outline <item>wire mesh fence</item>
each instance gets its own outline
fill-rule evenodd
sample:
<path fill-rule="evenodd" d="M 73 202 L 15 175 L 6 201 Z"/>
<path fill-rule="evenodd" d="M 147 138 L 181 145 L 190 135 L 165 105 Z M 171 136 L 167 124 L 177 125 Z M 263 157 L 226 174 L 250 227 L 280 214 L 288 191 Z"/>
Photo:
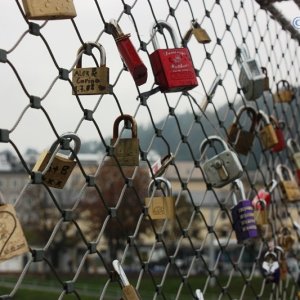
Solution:
<path fill-rule="evenodd" d="M 299 57 L 298 52 L 299 34 L 270 1 L 149 0 L 123 1 L 73 1 L 77 16 L 69 15 L 66 19 L 45 21 L 33 13 L 41 14 L 51 6 L 51 1 L 19 1 L 0 2 L 1 33 L 0 38 L 1 109 L 0 114 L 0 190 L 3 195 L 0 208 L 0 271 L 0 299 L 114 299 L 122 297 L 123 281 L 112 261 L 118 260 L 142 299 L 202 299 L 253 299 L 298 299 L 299 252 L 298 241 L 300 232 L 297 179 L 299 175 L 299 110 L 298 91 Z M 54 15 L 72 5 L 72 1 L 55 1 Z M 161 73 L 166 63 L 173 70 L 166 84 Z M 163 57 L 160 66 L 159 55 Z"/>

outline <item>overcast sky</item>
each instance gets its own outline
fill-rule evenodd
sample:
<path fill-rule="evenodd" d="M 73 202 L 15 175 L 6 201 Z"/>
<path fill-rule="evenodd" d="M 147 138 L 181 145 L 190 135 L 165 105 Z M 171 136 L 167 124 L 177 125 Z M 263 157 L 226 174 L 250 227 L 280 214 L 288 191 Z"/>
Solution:
<path fill-rule="evenodd" d="M 15 1 L 0 0 L 0 48 L 9 51 L 8 58 L 18 72 L 29 94 L 43 98 L 50 86 L 54 83 L 42 104 L 49 114 L 59 134 L 69 131 L 73 131 L 79 126 L 78 134 L 83 141 L 98 139 L 98 134 L 91 122 L 85 121 L 80 124 L 82 112 L 68 82 L 56 79 L 57 71 L 41 38 L 29 34 L 23 35 L 28 28 L 20 13 Z M 138 108 L 137 89 L 129 73 L 124 71 L 118 79 L 122 64 L 113 37 L 103 32 L 103 24 L 93 0 L 74 0 L 78 16 L 74 19 L 84 41 L 98 41 L 106 48 L 107 65 L 110 69 L 110 83 L 114 84 L 118 80 L 114 90 L 124 112 L 132 115 L 136 114 L 136 120 L 140 126 L 148 124 L 150 120 L 147 110 L 143 107 Z M 54 141 L 55 137 L 47 120 L 41 110 L 30 109 L 25 112 L 16 128 L 11 132 L 11 138 L 22 152 L 29 147 L 41 150 L 46 148 Z M 12 130 L 29 100 L 9 65 L 0 63 L 0 76 L 1 80 L 0 99 L 1 103 L 0 116 L 0 128 Z M 49 21 L 41 30 L 49 45 L 60 67 L 70 70 L 76 61 L 77 50 L 81 45 L 70 19 L 69 20 Z M 222 74 L 228 97 L 234 98 L 236 90 L 235 82 L 232 75 L 228 74 L 224 77 L 227 67 L 223 52 L 221 48 L 215 50 L 211 57 L 213 64 L 205 59 L 204 45 L 198 45 L 193 38 L 189 45 L 195 67 L 200 70 L 201 84 L 190 93 L 200 101 L 204 94 L 203 84 L 207 90 L 218 72 Z M 115 99 L 110 95 L 106 95 L 99 101 L 98 95 L 80 97 L 85 109 L 96 109 L 94 116 L 103 135 L 109 138 L 112 134 L 112 123 L 119 114 Z M 132 12 L 142 40 L 148 43 L 150 39 L 150 30 L 154 20 L 147 0 L 130 1 L 126 0 L 127 5 L 135 5 Z M 211 14 L 211 19 L 205 18 L 203 25 L 211 37 L 212 42 L 205 46 L 208 52 L 215 48 L 216 36 L 211 22 L 215 24 L 216 33 L 219 38 L 223 37 L 225 30 L 225 21 L 220 7 L 216 5 Z M 150 98 L 148 102 L 155 123 L 168 116 L 168 108 L 163 94 L 159 93 Z M 185 1 L 168 1 L 174 9 L 179 3 L 176 13 L 176 18 L 180 25 L 182 35 L 189 28 L 191 17 L 188 5 Z M 99 2 L 105 20 L 118 19 L 122 13 L 123 7 L 121 0 L 100 0 Z M 151 0 L 156 19 L 166 19 L 169 11 L 166 0 Z M 235 61 L 235 45 L 231 34 L 226 33 L 222 42 L 229 63 Z M 290 20 L 300 15 L 298 8 L 291 0 L 277 5 Z M 129 16 L 123 15 L 120 22 L 124 33 L 132 32 L 132 40 L 135 46 L 139 46 L 133 23 Z M 240 1 L 221 0 L 226 22 L 230 22 L 233 15 L 233 6 L 237 11 Z M 139 52 L 148 69 L 148 82 L 139 88 L 143 93 L 152 87 L 154 81 L 148 57 L 145 52 Z M 201 22 L 206 12 L 200 0 L 190 0 L 194 15 Z M 258 31 L 264 32 L 266 18 L 262 11 L 257 17 L 259 26 L 252 29 L 255 37 Z M 243 42 L 238 23 L 234 22 L 231 29 L 237 44 Z M 249 23 L 253 17 L 252 0 L 244 1 Z M 179 102 L 176 112 L 184 112 L 189 107 L 187 99 Z M 243 32 L 248 30 L 245 13 L 238 16 Z M 222 103 L 225 98 L 224 89 L 218 88 L 216 95 L 217 103 Z M 171 106 L 176 106 L 180 93 L 167 95 Z M 83 67 L 94 66 L 89 57 L 83 56 Z M 261 64 L 267 64 L 266 53 L 260 51 Z M 247 42 L 250 52 L 254 53 L 254 47 L 250 37 Z M 205 0 L 208 11 L 213 5 L 214 1 Z M 5 144 L 0 144 L 0 151 L 4 149 L 13 149 Z M 147 49 L 151 54 L 154 48 L 149 44 Z M 168 20 L 175 27 L 174 17 Z M 270 42 L 266 40 L 266 47 L 271 47 Z M 236 62 L 233 69 L 239 72 Z M 283 76 L 286 71 L 282 65 Z M 176 27 L 176 36 L 180 36 Z M 255 3 L 254 10 L 259 7 Z M 269 29 L 274 32 L 275 27 Z"/>

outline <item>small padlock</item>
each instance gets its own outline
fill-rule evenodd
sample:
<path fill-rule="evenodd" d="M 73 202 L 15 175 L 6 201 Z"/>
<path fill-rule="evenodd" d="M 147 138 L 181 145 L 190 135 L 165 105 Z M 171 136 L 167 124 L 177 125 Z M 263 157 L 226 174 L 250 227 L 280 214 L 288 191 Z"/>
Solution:
<path fill-rule="evenodd" d="M 281 189 L 283 195 L 283 199 L 286 201 L 292 202 L 299 201 L 300 199 L 300 191 L 297 183 L 293 175 L 291 170 L 285 165 L 281 164 L 278 164 L 276 168 L 276 172 L 279 178 L 279 185 Z M 287 177 L 285 180 L 284 176 L 283 171 L 285 171 Z"/>
<path fill-rule="evenodd" d="M 295 238 L 292 236 L 291 231 L 289 228 L 284 226 L 283 228 L 282 226 L 278 234 L 278 245 L 286 252 L 290 251 L 292 248 L 295 242 Z"/>
<path fill-rule="evenodd" d="M 285 125 L 284 121 L 277 120 L 275 117 L 276 116 L 271 115 L 269 118 L 273 126 L 274 127 L 278 142 L 276 145 L 271 148 L 271 151 L 274 152 L 279 152 L 285 149 L 286 148 L 286 144 L 283 130 L 284 130 Z"/>
<path fill-rule="evenodd" d="M 261 67 L 262 72 L 264 75 L 265 76 L 264 81 L 264 91 L 268 91 L 270 90 L 269 81 L 268 73 L 266 68 L 265 67 Z"/>
<path fill-rule="evenodd" d="M 259 210 L 260 206 L 259 200 L 264 200 L 267 207 L 270 205 L 271 199 L 271 195 L 275 188 L 277 187 L 278 183 L 275 179 L 272 179 L 270 183 L 268 184 L 267 184 L 266 188 L 263 188 L 258 191 L 256 195 L 252 201 L 252 206 L 258 208 Z"/>
<path fill-rule="evenodd" d="M 259 130 L 259 137 L 261 141 L 264 150 L 269 149 L 270 149 L 276 145 L 278 144 L 278 140 L 275 129 L 268 116 L 264 111 L 260 110 L 259 111 L 259 125 L 260 123 Z"/>
<path fill-rule="evenodd" d="M 16 212 L 14 206 L 10 204 L 5 204 L 2 193 L 0 191 L 0 262 L 8 260 L 12 258 L 23 254 L 29 252 L 29 248 L 20 223 L 16 215 Z"/>
<path fill-rule="evenodd" d="M 119 261 L 118 260 L 114 260 L 112 263 L 113 267 L 119 278 L 120 282 L 122 286 L 122 299 L 125 300 L 140 300 L 141 298 L 138 292 L 130 283 Z"/>
<path fill-rule="evenodd" d="M 257 61 L 249 56 L 248 52 L 245 47 L 239 47 L 236 51 L 236 55 L 238 63 L 239 63 L 241 68 L 239 76 L 239 82 L 244 95 L 247 100 L 255 100 L 261 96 L 262 96 L 264 89 L 264 84 L 265 76 L 262 72 L 258 65 Z"/>
<path fill-rule="evenodd" d="M 246 197 L 242 181 L 240 179 L 236 179 L 232 185 L 233 191 L 232 193 L 234 206 L 231 208 L 231 212 L 233 224 L 233 228 L 235 232 L 238 243 L 241 243 L 257 237 L 258 236 L 258 232 L 256 224 L 254 217 L 254 211 L 250 200 L 246 199 Z M 242 200 L 237 202 L 236 192 L 237 188 L 240 192 Z"/>
<path fill-rule="evenodd" d="M 197 289 L 196 292 L 196 299 L 199 300 L 204 300 L 203 294 L 201 290 L 199 289 Z"/>
<path fill-rule="evenodd" d="M 241 164 L 237 155 L 234 151 L 231 151 L 225 141 L 219 137 L 214 135 L 209 137 L 203 141 L 200 147 L 200 155 L 202 156 L 206 151 L 207 146 L 213 142 L 213 141 L 217 141 L 221 143 L 224 149 L 225 150 L 210 159 L 206 159 L 201 165 L 207 183 L 212 185 L 212 187 L 222 187 L 236 179 L 242 176 L 243 170 Z"/>
<path fill-rule="evenodd" d="M 206 44 L 211 42 L 211 40 L 208 34 L 205 29 L 203 29 L 197 21 L 198 20 L 192 20 L 191 23 L 191 28 L 188 30 L 183 38 L 183 45 L 186 46 L 190 39 L 193 34 L 194 36 L 198 42 L 199 43 Z"/>
<path fill-rule="evenodd" d="M 249 152 L 252 146 L 255 135 L 255 130 L 257 125 L 258 117 L 256 109 L 249 106 L 242 106 L 237 113 L 237 116 L 235 120 L 228 130 L 228 141 L 232 146 L 236 152 L 245 155 Z M 244 128 L 240 128 L 240 123 L 241 117 L 244 112 L 248 112 L 247 113 L 251 121 L 251 125 L 249 130 L 245 130 Z"/>
<path fill-rule="evenodd" d="M 139 140 L 137 136 L 137 124 L 135 120 L 132 116 L 124 114 L 125 115 L 121 115 L 115 120 L 113 128 L 113 137 L 111 140 L 111 146 L 114 146 L 114 152 L 115 158 L 110 157 L 110 158 L 107 162 L 108 165 L 117 165 L 116 159 L 121 166 L 139 166 Z M 131 128 L 132 136 L 131 138 L 119 138 L 119 125 L 121 121 L 127 122 L 131 124 Z"/>
<path fill-rule="evenodd" d="M 179 48 L 175 33 L 170 24 L 164 21 L 159 21 L 152 27 L 152 40 L 154 51 L 150 56 L 150 61 L 154 75 L 156 85 L 158 85 L 161 92 L 172 92 L 187 91 L 197 86 L 198 84 L 196 75 L 191 56 L 187 48 Z M 165 49 L 158 49 L 158 40 L 156 34 L 157 28 L 167 29 L 171 36 L 175 48 Z"/>
<path fill-rule="evenodd" d="M 285 252 L 283 248 L 279 246 L 275 246 L 277 247 L 274 247 L 274 250 L 277 254 L 279 264 L 280 272 L 280 280 L 285 280 L 287 279 L 288 271 L 287 260 L 286 262 Z"/>
<path fill-rule="evenodd" d="M 104 49 L 102 45 L 98 43 L 87 43 L 80 47 L 77 54 L 79 56 L 76 67 L 72 72 L 72 80 L 74 87 L 73 94 L 84 95 L 106 94 L 110 92 L 109 85 L 109 69 L 106 65 L 106 54 Z M 100 55 L 100 67 L 96 67 L 82 68 L 82 56 L 85 52 L 87 48 L 90 54 L 93 48 L 99 49 Z"/>
<path fill-rule="evenodd" d="M 295 165 L 296 169 L 296 176 L 298 184 L 300 185 L 300 148 L 298 143 L 293 139 L 291 138 L 287 140 L 287 144 L 289 151 L 290 149 L 291 157 Z"/>
<path fill-rule="evenodd" d="M 274 96 L 276 102 L 287 103 L 291 102 L 294 99 L 295 95 L 293 88 L 291 88 L 289 82 L 286 80 L 280 80 L 276 85 L 276 93 Z"/>
<path fill-rule="evenodd" d="M 76 12 L 73 0 L 22 0 L 27 20 L 28 19 L 41 20 L 64 19 L 68 19 L 76 17 Z"/>
<path fill-rule="evenodd" d="M 256 223 L 257 226 L 263 226 L 267 224 L 268 224 L 268 213 L 266 201 L 262 199 L 259 199 L 256 203 L 254 207 L 254 216 Z"/>
<path fill-rule="evenodd" d="M 264 256 L 264 260 L 262 264 L 262 272 L 265 278 L 267 283 L 279 283 L 280 279 L 280 268 L 277 254 L 273 251 L 267 251 Z"/>
<path fill-rule="evenodd" d="M 122 30 L 116 20 L 112 19 L 110 22 L 113 37 L 114 37 L 118 50 L 123 61 L 127 68 L 131 74 L 137 86 L 144 84 L 147 80 L 147 75 L 148 75 L 146 66 L 145 66 L 133 45 L 130 39 L 130 34 L 124 34 Z"/>
<path fill-rule="evenodd" d="M 47 150 L 41 153 L 32 171 L 36 171 L 43 172 L 43 181 L 47 186 L 55 188 L 62 189 L 65 185 L 73 170 L 76 164 L 75 157 L 73 153 L 77 154 L 79 152 L 81 144 L 80 138 L 74 133 L 66 133 L 62 135 L 61 134 L 60 138 L 53 143 L 49 151 Z M 59 153 L 55 154 L 56 150 L 61 146 L 59 144 L 69 140 L 74 140 L 75 146 L 73 152 L 68 156 L 63 155 Z"/>
<path fill-rule="evenodd" d="M 165 173 L 169 165 L 173 162 L 174 158 L 174 155 L 171 153 L 160 159 L 159 159 L 151 166 L 152 174 L 151 171 L 149 175 L 152 176 L 153 173 L 154 178 L 161 176 Z"/>
<path fill-rule="evenodd" d="M 148 196 L 145 200 L 145 204 L 148 208 L 148 213 L 152 220 L 162 219 L 175 219 L 175 199 L 172 195 L 172 190 L 171 183 L 166 179 L 162 177 L 157 177 L 156 179 L 151 181 L 149 185 L 148 192 Z M 150 197 L 153 193 L 154 189 L 156 182 L 160 185 L 164 183 L 165 189 L 163 189 L 165 196 L 156 197 Z"/>

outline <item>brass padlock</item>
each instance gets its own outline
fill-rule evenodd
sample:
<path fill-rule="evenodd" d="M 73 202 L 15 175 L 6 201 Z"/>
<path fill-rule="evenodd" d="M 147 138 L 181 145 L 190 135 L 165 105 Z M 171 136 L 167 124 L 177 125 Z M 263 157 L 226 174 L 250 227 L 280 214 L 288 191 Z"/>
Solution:
<path fill-rule="evenodd" d="M 276 85 L 276 93 L 274 96 L 274 98 L 276 102 L 287 103 L 291 102 L 294 98 L 295 97 L 295 93 L 293 89 L 287 80 L 280 80 Z"/>
<path fill-rule="evenodd" d="M 139 166 L 139 140 L 137 137 L 137 125 L 135 120 L 132 116 L 128 115 L 121 115 L 114 121 L 113 132 L 113 137 L 111 140 L 111 146 L 114 146 L 114 154 L 115 158 L 111 157 L 107 162 L 108 165 L 117 165 L 116 159 L 121 166 Z M 132 136 L 131 138 L 119 138 L 119 125 L 121 121 L 128 122 L 131 124 L 131 128 Z"/>
<path fill-rule="evenodd" d="M 293 175 L 291 170 L 285 165 L 281 164 L 278 164 L 276 168 L 276 172 L 279 178 L 279 185 L 283 195 L 283 199 L 287 201 L 292 202 L 299 201 L 300 199 L 300 191 L 297 183 Z M 285 171 L 286 175 L 287 175 L 285 180 L 284 176 L 283 171 Z"/>
<path fill-rule="evenodd" d="M 72 72 L 72 80 L 74 87 L 73 94 L 84 95 L 106 94 L 110 92 L 109 81 L 109 69 L 106 65 L 106 54 L 104 49 L 102 45 L 98 43 L 87 43 L 80 47 L 77 54 L 79 56 L 76 67 Z M 88 48 L 91 53 L 93 48 L 97 48 L 100 53 L 100 67 L 94 67 L 82 68 L 82 56 Z"/>
<path fill-rule="evenodd" d="M 157 177 L 156 179 L 151 181 L 148 188 L 148 196 L 145 200 L 145 204 L 148 208 L 148 213 L 152 220 L 162 219 L 175 219 L 175 199 L 172 195 L 172 190 L 171 183 L 166 179 L 162 177 Z M 160 185 L 160 188 L 164 191 L 165 195 L 163 196 L 157 196 L 151 197 L 154 191 L 154 188 L 156 184 Z M 165 188 L 161 187 L 162 183 Z"/>
<path fill-rule="evenodd" d="M 16 212 L 13 205 L 4 203 L 2 194 L 0 192 L 0 262 L 4 261 L 19 255 L 29 252 L 27 241 L 25 237 L 20 223 L 16 215 Z"/>
<path fill-rule="evenodd" d="M 62 189 L 65 185 L 73 170 L 76 164 L 75 158 L 73 153 L 77 154 L 79 152 L 81 144 L 80 138 L 74 133 L 66 133 L 61 135 L 59 139 L 54 142 L 49 150 L 42 152 L 37 161 L 32 171 L 37 172 L 35 171 L 43 172 L 43 181 L 47 186 L 55 188 Z M 60 143 L 64 142 L 65 140 L 69 141 L 74 140 L 75 146 L 73 152 L 68 156 L 63 155 L 59 153 L 56 153 L 60 147 Z"/>
<path fill-rule="evenodd" d="M 259 118 L 259 123 L 263 122 L 263 125 L 260 125 L 260 128 L 259 135 L 262 145 L 264 149 L 270 149 L 276 145 L 277 145 L 279 141 L 278 140 L 275 129 L 269 118 L 267 114 L 261 110 L 260 109 L 258 114 Z"/>
<path fill-rule="evenodd" d="M 262 226 L 268 224 L 268 220 L 267 205 L 265 200 L 261 199 L 260 199 L 255 203 L 254 212 L 254 216 L 256 223 L 257 226 Z"/>
<path fill-rule="evenodd" d="M 265 67 L 261 67 L 262 72 L 265 76 L 263 85 L 264 87 L 264 91 L 268 91 L 270 90 L 269 81 L 268 73 L 266 68 Z"/>
<path fill-rule="evenodd" d="M 235 120 L 228 130 L 228 142 L 230 143 L 237 153 L 247 155 L 251 148 L 255 137 L 255 131 L 257 124 L 258 118 L 256 109 L 253 108 L 249 106 L 244 106 L 239 109 L 237 116 Z M 240 124 L 241 116 L 243 112 L 247 112 L 249 117 L 251 121 L 251 125 L 249 130 L 242 129 Z"/>
<path fill-rule="evenodd" d="M 26 16 L 27 19 L 40 20 L 63 19 L 68 19 L 76 17 L 76 12 L 75 7 L 72 0 L 22 0 Z"/>
<path fill-rule="evenodd" d="M 191 28 L 188 30 L 183 38 L 183 44 L 186 45 L 189 41 L 192 35 L 194 35 L 194 36 L 198 42 L 204 44 L 212 42 L 208 34 L 205 29 L 203 29 L 197 21 L 198 20 L 192 20 L 191 23 Z"/>
<path fill-rule="evenodd" d="M 286 252 L 290 251 L 292 248 L 294 244 L 295 240 L 291 233 L 291 230 L 287 227 L 282 227 L 279 232 L 278 235 L 278 245 Z"/>
<path fill-rule="evenodd" d="M 290 139 L 287 140 L 287 145 L 291 153 L 291 156 L 295 165 L 298 171 L 300 168 L 300 147 L 296 140 L 290 138 Z"/>

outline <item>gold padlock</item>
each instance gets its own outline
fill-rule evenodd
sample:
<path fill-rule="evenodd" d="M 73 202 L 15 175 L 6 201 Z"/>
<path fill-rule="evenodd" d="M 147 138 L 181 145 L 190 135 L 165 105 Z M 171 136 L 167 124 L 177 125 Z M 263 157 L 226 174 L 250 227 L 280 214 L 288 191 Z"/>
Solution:
<path fill-rule="evenodd" d="M 295 240 L 291 233 L 291 230 L 287 227 L 282 227 L 279 232 L 278 235 L 278 245 L 286 252 L 290 251 L 292 248 L 294 244 Z"/>
<path fill-rule="evenodd" d="M 264 84 L 264 91 L 269 91 L 270 88 L 269 83 L 269 79 L 267 69 L 265 67 L 261 67 L 261 69 L 263 73 L 265 76 L 263 86 Z"/>
<path fill-rule="evenodd" d="M 294 99 L 295 95 L 293 88 L 291 88 L 289 82 L 286 80 L 280 80 L 276 85 L 276 93 L 274 96 L 276 102 L 288 103 L 292 101 Z"/>
<path fill-rule="evenodd" d="M 189 41 L 193 34 L 198 42 L 204 44 L 212 42 L 208 34 L 205 29 L 203 29 L 197 21 L 198 20 L 193 20 L 191 23 L 191 28 L 188 30 L 183 38 L 183 44 L 185 44 L 186 45 Z"/>
<path fill-rule="evenodd" d="M 26 16 L 27 19 L 40 20 L 63 19 L 68 19 L 76 17 L 76 12 L 75 7 L 72 0 L 22 0 Z"/>
<path fill-rule="evenodd" d="M 156 179 L 151 181 L 148 188 L 148 197 L 145 198 L 145 205 L 148 206 L 148 213 L 152 220 L 156 220 L 161 219 L 159 220 L 166 219 L 175 219 L 175 200 L 172 195 L 172 191 L 171 184 L 168 180 L 162 177 L 157 177 Z M 157 197 L 150 197 L 153 193 L 154 189 L 156 183 L 160 184 L 158 185 L 164 184 L 165 188 L 163 190 L 165 194 L 164 196 Z"/>
<path fill-rule="evenodd" d="M 117 165 L 116 159 L 121 166 L 139 166 L 139 140 L 137 137 L 137 125 L 135 120 L 132 116 L 124 114 L 126 115 L 121 115 L 115 120 L 113 128 L 113 137 L 111 140 L 111 146 L 114 146 L 114 154 L 115 158 L 111 156 L 106 165 Z M 131 128 L 132 136 L 131 138 L 119 138 L 119 125 L 121 121 L 128 122 L 131 124 Z"/>
<path fill-rule="evenodd" d="M 264 199 L 260 199 L 255 203 L 254 212 L 254 216 L 256 223 L 256 225 L 261 226 L 268 224 L 268 220 L 266 219 L 268 218 L 267 207 L 266 201 Z"/>
<path fill-rule="evenodd" d="M 72 72 L 72 80 L 74 87 L 73 94 L 84 95 L 106 94 L 110 92 L 109 87 L 109 69 L 106 65 L 106 54 L 104 49 L 102 45 L 98 43 L 87 43 L 79 48 L 77 55 L 79 55 L 76 67 Z M 82 68 L 82 55 L 85 53 L 84 50 L 89 47 L 91 52 L 94 47 L 98 49 L 100 53 L 100 67 L 94 67 Z"/>
<path fill-rule="evenodd" d="M 276 168 L 276 172 L 279 178 L 279 185 L 283 195 L 283 199 L 287 201 L 292 202 L 299 201 L 300 199 L 300 190 L 291 170 L 285 165 L 281 164 L 278 164 Z M 287 175 L 285 180 L 284 176 L 283 171 L 285 171 L 286 175 Z"/>
<path fill-rule="evenodd" d="M 275 146 L 279 142 L 277 136 L 275 129 L 269 118 L 267 114 L 261 110 L 260 109 L 258 114 L 260 119 L 259 124 L 262 120 L 263 125 L 260 125 L 260 128 L 259 135 L 262 145 L 264 149 L 270 149 Z"/>
<path fill-rule="evenodd" d="M 47 186 L 55 188 L 62 189 L 65 185 L 73 170 L 76 164 L 75 158 L 72 152 L 68 157 L 59 153 L 55 154 L 60 146 L 59 144 L 64 140 L 74 140 L 75 146 L 73 151 L 76 155 L 79 152 L 81 144 L 80 138 L 74 133 L 66 133 L 62 135 L 61 134 L 60 138 L 53 143 L 49 151 L 47 149 L 41 154 L 32 171 L 36 171 L 43 172 L 43 181 Z"/>
<path fill-rule="evenodd" d="M 16 215 L 16 212 L 13 205 L 9 204 L 4 204 L 2 200 L 2 194 L 0 194 L 1 201 L 0 204 L 0 262 L 4 261 L 19 255 L 29 252 L 29 248 L 20 223 Z"/>
<path fill-rule="evenodd" d="M 296 141 L 296 140 L 290 138 L 287 142 L 287 145 L 291 153 L 291 156 L 295 164 L 297 169 L 300 169 L 300 149 L 299 145 Z"/>

